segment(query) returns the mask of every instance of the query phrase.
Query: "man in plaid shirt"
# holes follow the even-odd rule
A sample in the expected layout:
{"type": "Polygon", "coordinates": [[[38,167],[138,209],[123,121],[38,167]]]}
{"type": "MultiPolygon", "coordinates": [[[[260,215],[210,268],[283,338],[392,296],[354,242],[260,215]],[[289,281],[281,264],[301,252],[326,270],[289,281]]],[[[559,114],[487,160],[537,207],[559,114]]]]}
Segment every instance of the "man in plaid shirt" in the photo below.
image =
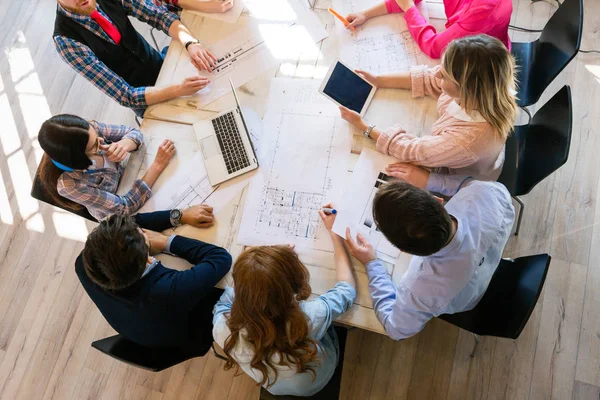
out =
{"type": "MultiPolygon", "coordinates": [[[[216,57],[198,41],[180,21],[178,16],[167,9],[167,5],[178,5],[178,0],[156,0],[156,4],[150,0],[58,0],[54,34],[55,46],[62,59],[97,87],[120,104],[130,108],[141,117],[147,106],[178,97],[193,94],[206,86],[209,82],[208,78],[197,76],[186,78],[183,82],[163,87],[154,87],[164,56],[151,47],[147,42],[133,27],[127,16],[132,16],[164,32],[184,45],[190,56],[190,60],[197,69],[211,71],[216,64],[216,57]]],[[[225,11],[224,2],[220,2],[221,11],[225,11]]],[[[188,2],[197,0],[182,0],[188,2]]]]}

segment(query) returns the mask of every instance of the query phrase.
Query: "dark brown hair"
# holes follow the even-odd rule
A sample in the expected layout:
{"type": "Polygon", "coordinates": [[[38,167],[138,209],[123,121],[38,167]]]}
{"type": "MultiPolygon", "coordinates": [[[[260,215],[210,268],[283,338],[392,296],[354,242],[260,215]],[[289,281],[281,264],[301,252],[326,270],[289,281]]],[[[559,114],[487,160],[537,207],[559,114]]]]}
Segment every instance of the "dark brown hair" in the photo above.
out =
{"type": "Polygon", "coordinates": [[[59,178],[64,171],[55,166],[51,161],[53,160],[73,169],[80,170],[88,168],[92,163],[85,151],[89,138],[89,122],[79,117],[68,114],[60,114],[49,119],[43,123],[38,134],[38,140],[44,152],[38,170],[38,175],[48,196],[58,205],[64,208],[77,211],[83,208],[83,206],[60,195],[57,190],[57,183],[59,178]]]}
{"type": "Polygon", "coordinates": [[[144,237],[133,217],[115,214],[101,221],[99,225],[91,232],[86,241],[83,253],[83,263],[87,276],[95,283],[104,289],[114,291],[126,288],[140,279],[146,267],[149,249],[144,237]]]}
{"type": "Polygon", "coordinates": [[[288,246],[260,246],[248,249],[239,256],[233,267],[233,277],[235,285],[235,298],[227,324],[232,334],[225,341],[224,350],[228,359],[225,366],[226,371],[239,364],[230,355],[237,345],[241,329],[245,330],[247,341],[254,347],[254,353],[250,363],[252,368],[260,371],[263,377],[259,385],[273,386],[277,379],[277,371],[271,357],[278,355],[280,360],[276,365],[295,366],[297,373],[310,372],[316,377],[314,369],[310,365],[318,360],[318,343],[309,337],[309,326],[305,315],[299,305],[298,301],[307,299],[311,292],[309,272],[299,259],[295,251],[288,246]],[[269,368],[274,374],[274,380],[270,380],[268,374],[269,368]]]}
{"type": "Polygon", "coordinates": [[[392,244],[402,251],[414,255],[427,256],[435,253],[444,247],[449,240],[452,233],[452,220],[445,208],[428,192],[404,182],[394,182],[381,186],[374,199],[373,206],[373,216],[378,228],[392,244]]]}

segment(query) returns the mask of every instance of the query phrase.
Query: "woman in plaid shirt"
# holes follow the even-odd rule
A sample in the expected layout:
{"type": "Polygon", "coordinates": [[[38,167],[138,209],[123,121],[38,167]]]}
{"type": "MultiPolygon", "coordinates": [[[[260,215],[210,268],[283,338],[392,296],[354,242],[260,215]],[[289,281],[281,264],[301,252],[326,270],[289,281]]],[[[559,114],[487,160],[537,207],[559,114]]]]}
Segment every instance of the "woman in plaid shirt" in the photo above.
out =
{"type": "Polygon", "coordinates": [[[42,158],[39,169],[39,176],[47,193],[54,202],[66,209],[77,210],[85,207],[92,216],[98,220],[113,214],[133,214],[152,196],[151,188],[175,153],[174,143],[166,138],[160,146],[154,161],[142,179],[136,180],[131,189],[122,196],[116,194],[119,183],[125,169],[122,163],[130,152],[137,150],[144,140],[140,130],[124,126],[103,124],[93,121],[89,122],[77,116],[66,114],[62,114],[53,117],[43,123],[38,136],[39,142],[45,153],[42,158]]]}

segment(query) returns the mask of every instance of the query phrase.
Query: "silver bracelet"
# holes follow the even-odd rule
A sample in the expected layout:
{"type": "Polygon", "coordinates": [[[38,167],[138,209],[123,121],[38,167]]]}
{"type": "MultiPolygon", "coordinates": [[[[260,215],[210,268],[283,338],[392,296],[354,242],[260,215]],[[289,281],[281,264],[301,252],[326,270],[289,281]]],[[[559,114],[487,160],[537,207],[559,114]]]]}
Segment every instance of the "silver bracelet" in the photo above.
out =
{"type": "Polygon", "coordinates": [[[375,126],[374,123],[373,125],[369,125],[367,129],[366,129],[364,133],[363,133],[366,138],[370,138],[370,135],[375,126]]]}

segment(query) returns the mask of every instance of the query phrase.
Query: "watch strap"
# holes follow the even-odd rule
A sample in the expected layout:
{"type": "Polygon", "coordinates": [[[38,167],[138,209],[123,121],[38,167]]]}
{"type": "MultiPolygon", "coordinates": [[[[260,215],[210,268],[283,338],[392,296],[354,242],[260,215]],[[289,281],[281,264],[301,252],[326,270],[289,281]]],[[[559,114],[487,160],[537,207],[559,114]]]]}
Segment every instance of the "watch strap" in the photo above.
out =
{"type": "Polygon", "coordinates": [[[363,134],[364,134],[365,137],[370,138],[370,135],[372,131],[375,126],[376,125],[369,125],[363,134]]]}
{"type": "Polygon", "coordinates": [[[188,47],[193,44],[197,44],[201,43],[197,40],[191,40],[187,42],[186,41],[185,48],[187,51],[188,49],[188,47]]]}

